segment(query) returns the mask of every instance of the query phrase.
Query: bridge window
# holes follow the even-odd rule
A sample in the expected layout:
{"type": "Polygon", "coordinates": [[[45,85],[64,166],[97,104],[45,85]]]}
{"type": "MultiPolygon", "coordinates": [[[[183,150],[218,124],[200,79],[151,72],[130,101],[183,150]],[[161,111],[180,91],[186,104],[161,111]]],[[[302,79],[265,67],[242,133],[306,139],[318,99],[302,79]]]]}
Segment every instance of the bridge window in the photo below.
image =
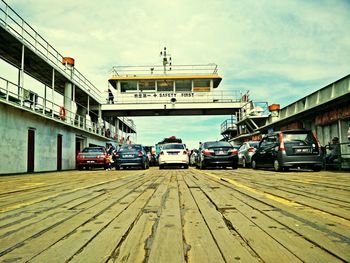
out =
{"type": "Polygon", "coordinates": [[[122,92],[137,91],[137,81],[122,81],[121,83],[120,81],[121,91],[122,92]]]}
{"type": "Polygon", "coordinates": [[[193,83],[193,91],[196,92],[209,92],[210,90],[210,80],[203,79],[201,80],[194,80],[193,83]]]}
{"type": "Polygon", "coordinates": [[[173,92],[174,90],[174,81],[170,80],[158,80],[157,83],[157,91],[164,92],[168,91],[173,92]]]}
{"type": "Polygon", "coordinates": [[[139,90],[142,91],[154,91],[156,90],[155,81],[140,80],[139,83],[139,90]]]}
{"type": "Polygon", "coordinates": [[[187,91],[185,92],[189,91],[192,91],[192,81],[190,80],[176,80],[175,83],[175,88],[176,92],[187,91]]]}

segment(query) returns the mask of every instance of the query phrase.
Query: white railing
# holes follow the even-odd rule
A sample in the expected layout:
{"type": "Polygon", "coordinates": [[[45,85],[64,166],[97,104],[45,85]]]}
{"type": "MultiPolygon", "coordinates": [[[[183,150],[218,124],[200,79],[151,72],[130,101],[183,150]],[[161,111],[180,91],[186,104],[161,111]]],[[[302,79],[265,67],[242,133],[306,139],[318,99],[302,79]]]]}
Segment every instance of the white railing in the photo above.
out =
{"type": "Polygon", "coordinates": [[[270,113],[268,109],[268,103],[266,102],[261,102],[249,101],[244,104],[239,112],[238,116],[238,120],[242,120],[246,118],[253,117],[265,117],[269,115],[270,113]]]}
{"type": "MultiPolygon", "coordinates": [[[[0,100],[3,100],[16,106],[46,117],[75,127],[86,131],[92,133],[109,138],[116,138],[118,133],[115,127],[107,122],[103,121],[107,124],[105,128],[102,123],[98,123],[98,116],[94,113],[90,111],[88,115],[82,116],[74,112],[67,109],[60,105],[29,90],[21,88],[21,87],[1,77],[0,78],[0,100]]],[[[136,129],[135,124],[127,118],[119,118],[131,128],[135,131],[136,129]]]]}
{"type": "Polygon", "coordinates": [[[55,70],[57,70],[66,77],[99,102],[102,102],[101,92],[84,76],[77,69],[73,68],[72,75],[70,71],[71,70],[67,70],[67,65],[62,63],[64,57],[54,48],[34,29],[24,20],[7,4],[2,0],[1,0],[0,5],[0,25],[13,35],[20,41],[35,52],[36,54],[48,63],[54,65],[55,70]]]}
{"type": "Polygon", "coordinates": [[[113,77],[121,76],[125,77],[132,76],[151,76],[149,75],[157,76],[161,76],[168,75],[166,76],[177,75],[218,75],[217,71],[219,66],[213,63],[208,64],[198,65],[173,65],[164,67],[163,65],[157,65],[135,66],[114,66],[111,71],[113,77]]]}

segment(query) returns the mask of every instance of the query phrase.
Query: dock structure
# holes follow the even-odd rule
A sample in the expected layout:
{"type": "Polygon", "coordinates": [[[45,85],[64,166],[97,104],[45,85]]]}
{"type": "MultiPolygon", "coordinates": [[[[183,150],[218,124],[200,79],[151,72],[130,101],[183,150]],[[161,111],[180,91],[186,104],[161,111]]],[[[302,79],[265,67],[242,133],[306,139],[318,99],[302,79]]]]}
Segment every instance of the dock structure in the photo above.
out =
{"type": "Polygon", "coordinates": [[[161,170],[152,167],[148,170],[79,171],[48,173],[25,176],[0,177],[0,261],[8,262],[175,262],[350,262],[350,186],[349,173],[333,172],[312,173],[299,170],[287,173],[278,173],[267,170],[232,169],[217,170],[177,169],[161,170]]]}

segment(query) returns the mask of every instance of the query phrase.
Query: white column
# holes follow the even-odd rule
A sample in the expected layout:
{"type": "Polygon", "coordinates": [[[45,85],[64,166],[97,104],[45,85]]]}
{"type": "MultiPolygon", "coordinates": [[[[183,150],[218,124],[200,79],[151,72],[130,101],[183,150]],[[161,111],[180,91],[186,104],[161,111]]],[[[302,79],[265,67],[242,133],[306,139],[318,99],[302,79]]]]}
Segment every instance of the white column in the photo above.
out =
{"type": "MultiPolygon", "coordinates": [[[[72,98],[73,84],[69,81],[65,83],[64,96],[64,105],[63,105],[66,111],[66,119],[67,121],[72,119],[73,118],[72,113],[72,98]]],[[[67,65],[66,67],[70,74],[72,80],[73,69],[73,65],[69,64],[65,64],[67,65]]]]}
{"type": "Polygon", "coordinates": [[[25,47],[26,46],[22,45],[21,63],[21,67],[19,77],[19,85],[20,87],[18,93],[21,104],[22,106],[24,97],[23,99],[24,91],[23,93],[24,83],[24,57],[25,47]]]}
{"type": "Polygon", "coordinates": [[[55,82],[55,70],[53,67],[52,72],[52,88],[51,101],[52,109],[50,110],[52,110],[51,114],[53,118],[54,116],[54,98],[55,82]]]}

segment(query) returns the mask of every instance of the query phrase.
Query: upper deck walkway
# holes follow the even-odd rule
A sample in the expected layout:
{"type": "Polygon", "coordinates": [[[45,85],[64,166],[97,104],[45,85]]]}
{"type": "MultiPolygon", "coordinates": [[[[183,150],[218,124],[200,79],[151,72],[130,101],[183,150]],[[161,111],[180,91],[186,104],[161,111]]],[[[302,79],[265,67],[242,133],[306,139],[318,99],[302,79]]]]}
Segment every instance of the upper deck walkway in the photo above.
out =
{"type": "Polygon", "coordinates": [[[159,93],[139,92],[130,97],[124,96],[117,97],[115,104],[104,104],[100,106],[104,116],[145,116],[192,115],[233,115],[241,109],[244,104],[240,99],[239,92],[234,91],[230,92],[221,91],[223,92],[211,92],[200,94],[191,92],[181,93],[169,92],[159,93]]]}
{"type": "Polygon", "coordinates": [[[350,261],[350,173],[306,172],[298,170],[286,173],[277,173],[267,170],[231,169],[202,171],[194,169],[184,170],[150,168],[150,170],[109,171],[75,171],[19,176],[0,176],[0,261],[7,262],[165,262],[171,263],[186,262],[336,262],[350,261]]]}

